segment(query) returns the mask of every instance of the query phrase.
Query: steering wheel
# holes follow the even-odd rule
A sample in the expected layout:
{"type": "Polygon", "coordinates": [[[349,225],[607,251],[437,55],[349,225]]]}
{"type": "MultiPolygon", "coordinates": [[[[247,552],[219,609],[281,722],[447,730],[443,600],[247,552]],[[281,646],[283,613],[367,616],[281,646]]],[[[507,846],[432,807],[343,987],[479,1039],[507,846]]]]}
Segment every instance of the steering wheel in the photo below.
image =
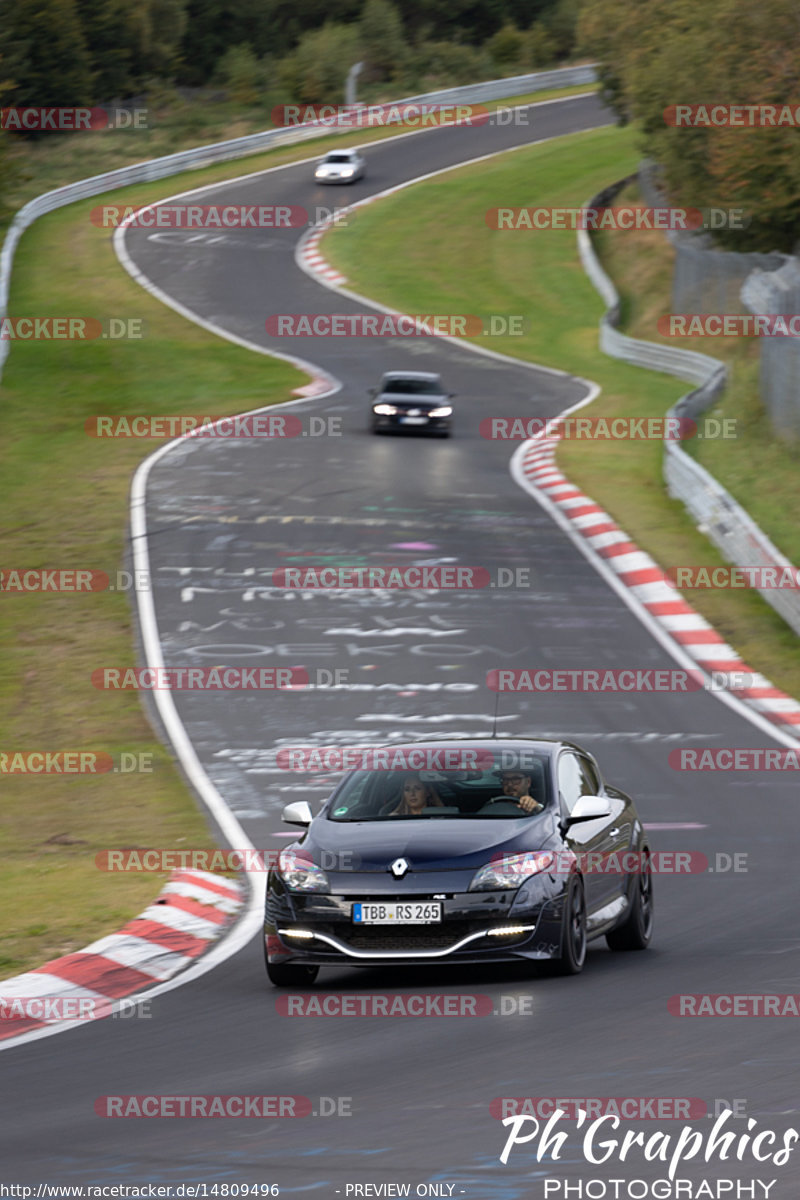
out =
{"type": "Polygon", "coordinates": [[[509,797],[497,797],[488,801],[478,812],[483,813],[496,805],[506,805],[506,811],[500,815],[530,815],[523,810],[514,800],[509,797]]]}

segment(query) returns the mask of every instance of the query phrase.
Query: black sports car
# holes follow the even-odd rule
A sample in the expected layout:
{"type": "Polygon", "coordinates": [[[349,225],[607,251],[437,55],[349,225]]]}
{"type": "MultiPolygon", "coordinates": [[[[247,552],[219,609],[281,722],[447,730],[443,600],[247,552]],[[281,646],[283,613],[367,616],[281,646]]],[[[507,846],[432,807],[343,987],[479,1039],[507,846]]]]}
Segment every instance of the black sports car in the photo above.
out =
{"type": "Polygon", "coordinates": [[[450,436],[453,408],[451,402],[454,397],[453,393],[446,392],[440,377],[436,374],[421,372],[388,372],[383,375],[379,387],[370,389],[371,403],[371,430],[376,433],[394,430],[429,433],[443,437],[450,436]]]}
{"type": "Polygon", "coordinates": [[[456,738],[360,751],[358,768],[348,773],[314,819],[304,800],[285,807],[283,821],[307,827],[303,836],[283,850],[268,877],[265,913],[265,951],[268,977],[279,987],[311,984],[321,965],[371,966],[553,960],[559,970],[572,975],[583,968],[587,941],[604,935],[612,950],[645,949],[651,938],[653,915],[650,846],[631,798],[604,782],[593,756],[570,741],[456,738]]]}

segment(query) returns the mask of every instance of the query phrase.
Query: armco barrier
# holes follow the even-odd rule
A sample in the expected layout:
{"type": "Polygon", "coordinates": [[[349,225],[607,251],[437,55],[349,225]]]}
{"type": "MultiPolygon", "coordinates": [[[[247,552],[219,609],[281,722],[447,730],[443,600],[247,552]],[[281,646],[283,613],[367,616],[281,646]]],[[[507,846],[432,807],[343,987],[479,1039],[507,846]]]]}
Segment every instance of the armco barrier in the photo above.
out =
{"type": "MultiPolygon", "coordinates": [[[[214,144],[195,148],[94,176],[42,194],[22,207],[16,214],[7,232],[0,255],[0,321],[6,317],[13,255],[22,233],[40,216],[77,201],[135,183],[146,182],[245,156],[274,147],[334,133],[330,127],[315,122],[301,127],[277,128],[214,144]]],[[[432,103],[439,101],[473,103],[503,99],[558,87],[578,86],[596,81],[595,63],[489,81],[392,101],[397,104],[432,103]]],[[[0,379],[10,343],[0,339],[0,379]]]]}
{"type": "MultiPolygon", "coordinates": [[[[717,547],[727,560],[741,566],[764,566],[791,567],[790,563],[746,512],[711,474],[684,451],[676,440],[664,440],[664,476],[670,495],[682,501],[700,529],[717,547]]],[[[668,411],[668,416],[694,418],[712,405],[728,381],[725,363],[707,355],[632,338],[615,329],[619,316],[619,297],[612,281],[602,268],[586,230],[578,230],[578,247],[582,265],[607,307],[600,323],[600,347],[608,355],[638,366],[686,378],[699,385],[683,396],[668,411]]],[[[795,589],[759,588],[761,595],[796,633],[800,634],[800,591],[795,589]]],[[[629,177],[609,187],[589,201],[587,206],[593,208],[607,205],[633,177],[629,177]]]]}

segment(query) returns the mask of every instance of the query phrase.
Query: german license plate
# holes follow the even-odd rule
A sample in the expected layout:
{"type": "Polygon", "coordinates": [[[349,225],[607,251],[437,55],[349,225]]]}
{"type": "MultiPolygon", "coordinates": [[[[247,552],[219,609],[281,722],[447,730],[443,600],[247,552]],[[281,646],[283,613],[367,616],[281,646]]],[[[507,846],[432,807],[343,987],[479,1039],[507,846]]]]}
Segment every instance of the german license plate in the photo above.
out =
{"type": "Polygon", "coordinates": [[[400,423],[408,425],[420,425],[428,423],[429,418],[424,416],[417,417],[405,416],[406,417],[399,417],[400,423]]]}
{"type": "Polygon", "coordinates": [[[375,925],[394,924],[403,925],[440,923],[442,918],[440,902],[393,902],[384,903],[364,902],[353,903],[352,917],[353,923],[375,925]]]}

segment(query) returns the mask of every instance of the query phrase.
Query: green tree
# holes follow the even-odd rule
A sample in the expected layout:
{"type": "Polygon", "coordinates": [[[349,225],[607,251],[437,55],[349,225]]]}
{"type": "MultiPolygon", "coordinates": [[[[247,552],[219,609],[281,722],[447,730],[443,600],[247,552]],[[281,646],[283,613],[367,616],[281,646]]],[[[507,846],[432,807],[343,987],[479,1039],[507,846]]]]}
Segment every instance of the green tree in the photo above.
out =
{"type": "Polygon", "coordinates": [[[261,88],[262,72],[258,59],[247,45],[230,46],[219,62],[216,74],[220,81],[227,90],[230,98],[239,104],[253,104],[259,97],[261,88]]]}
{"type": "Polygon", "coordinates": [[[556,62],[558,55],[557,43],[547,30],[542,22],[534,24],[527,32],[526,41],[526,53],[527,65],[534,69],[551,66],[556,62]]]}
{"type": "Polygon", "coordinates": [[[339,103],[344,100],[345,83],[348,70],[360,58],[361,50],[357,27],[327,21],[321,28],[304,35],[295,50],[283,59],[278,69],[279,81],[294,99],[303,103],[339,103]]]}
{"type": "Polygon", "coordinates": [[[77,9],[74,0],[19,0],[7,7],[0,37],[0,51],[5,63],[5,72],[13,81],[9,89],[8,100],[11,105],[50,106],[86,105],[93,99],[89,57],[77,9]]]}
{"type": "Polygon", "coordinates": [[[92,78],[92,95],[95,102],[130,96],[136,89],[138,83],[131,69],[135,37],[136,22],[131,6],[123,0],[76,0],[83,35],[87,50],[92,78]]]}
{"type": "Polygon", "coordinates": [[[497,68],[504,73],[510,74],[513,70],[522,69],[526,50],[526,38],[524,33],[511,23],[506,23],[486,42],[486,49],[497,68]]]}
{"type": "Polygon", "coordinates": [[[797,130],[792,127],[761,128],[677,125],[667,115],[675,105],[785,105],[794,110],[800,90],[800,69],[796,49],[800,41],[800,12],[793,0],[761,0],[756,7],[748,0],[707,0],[702,6],[691,0],[589,0],[580,19],[581,44],[603,62],[603,79],[621,117],[639,122],[642,150],[662,165],[672,201],[692,207],[720,206],[745,209],[751,221],[746,231],[732,230],[719,234],[720,240],[738,249],[792,250],[800,238],[800,160],[797,153],[797,130]]]}
{"type": "Polygon", "coordinates": [[[389,0],[366,0],[359,20],[359,34],[364,56],[375,78],[388,79],[396,77],[402,73],[408,61],[408,49],[405,38],[402,20],[396,6],[389,0]]]}

